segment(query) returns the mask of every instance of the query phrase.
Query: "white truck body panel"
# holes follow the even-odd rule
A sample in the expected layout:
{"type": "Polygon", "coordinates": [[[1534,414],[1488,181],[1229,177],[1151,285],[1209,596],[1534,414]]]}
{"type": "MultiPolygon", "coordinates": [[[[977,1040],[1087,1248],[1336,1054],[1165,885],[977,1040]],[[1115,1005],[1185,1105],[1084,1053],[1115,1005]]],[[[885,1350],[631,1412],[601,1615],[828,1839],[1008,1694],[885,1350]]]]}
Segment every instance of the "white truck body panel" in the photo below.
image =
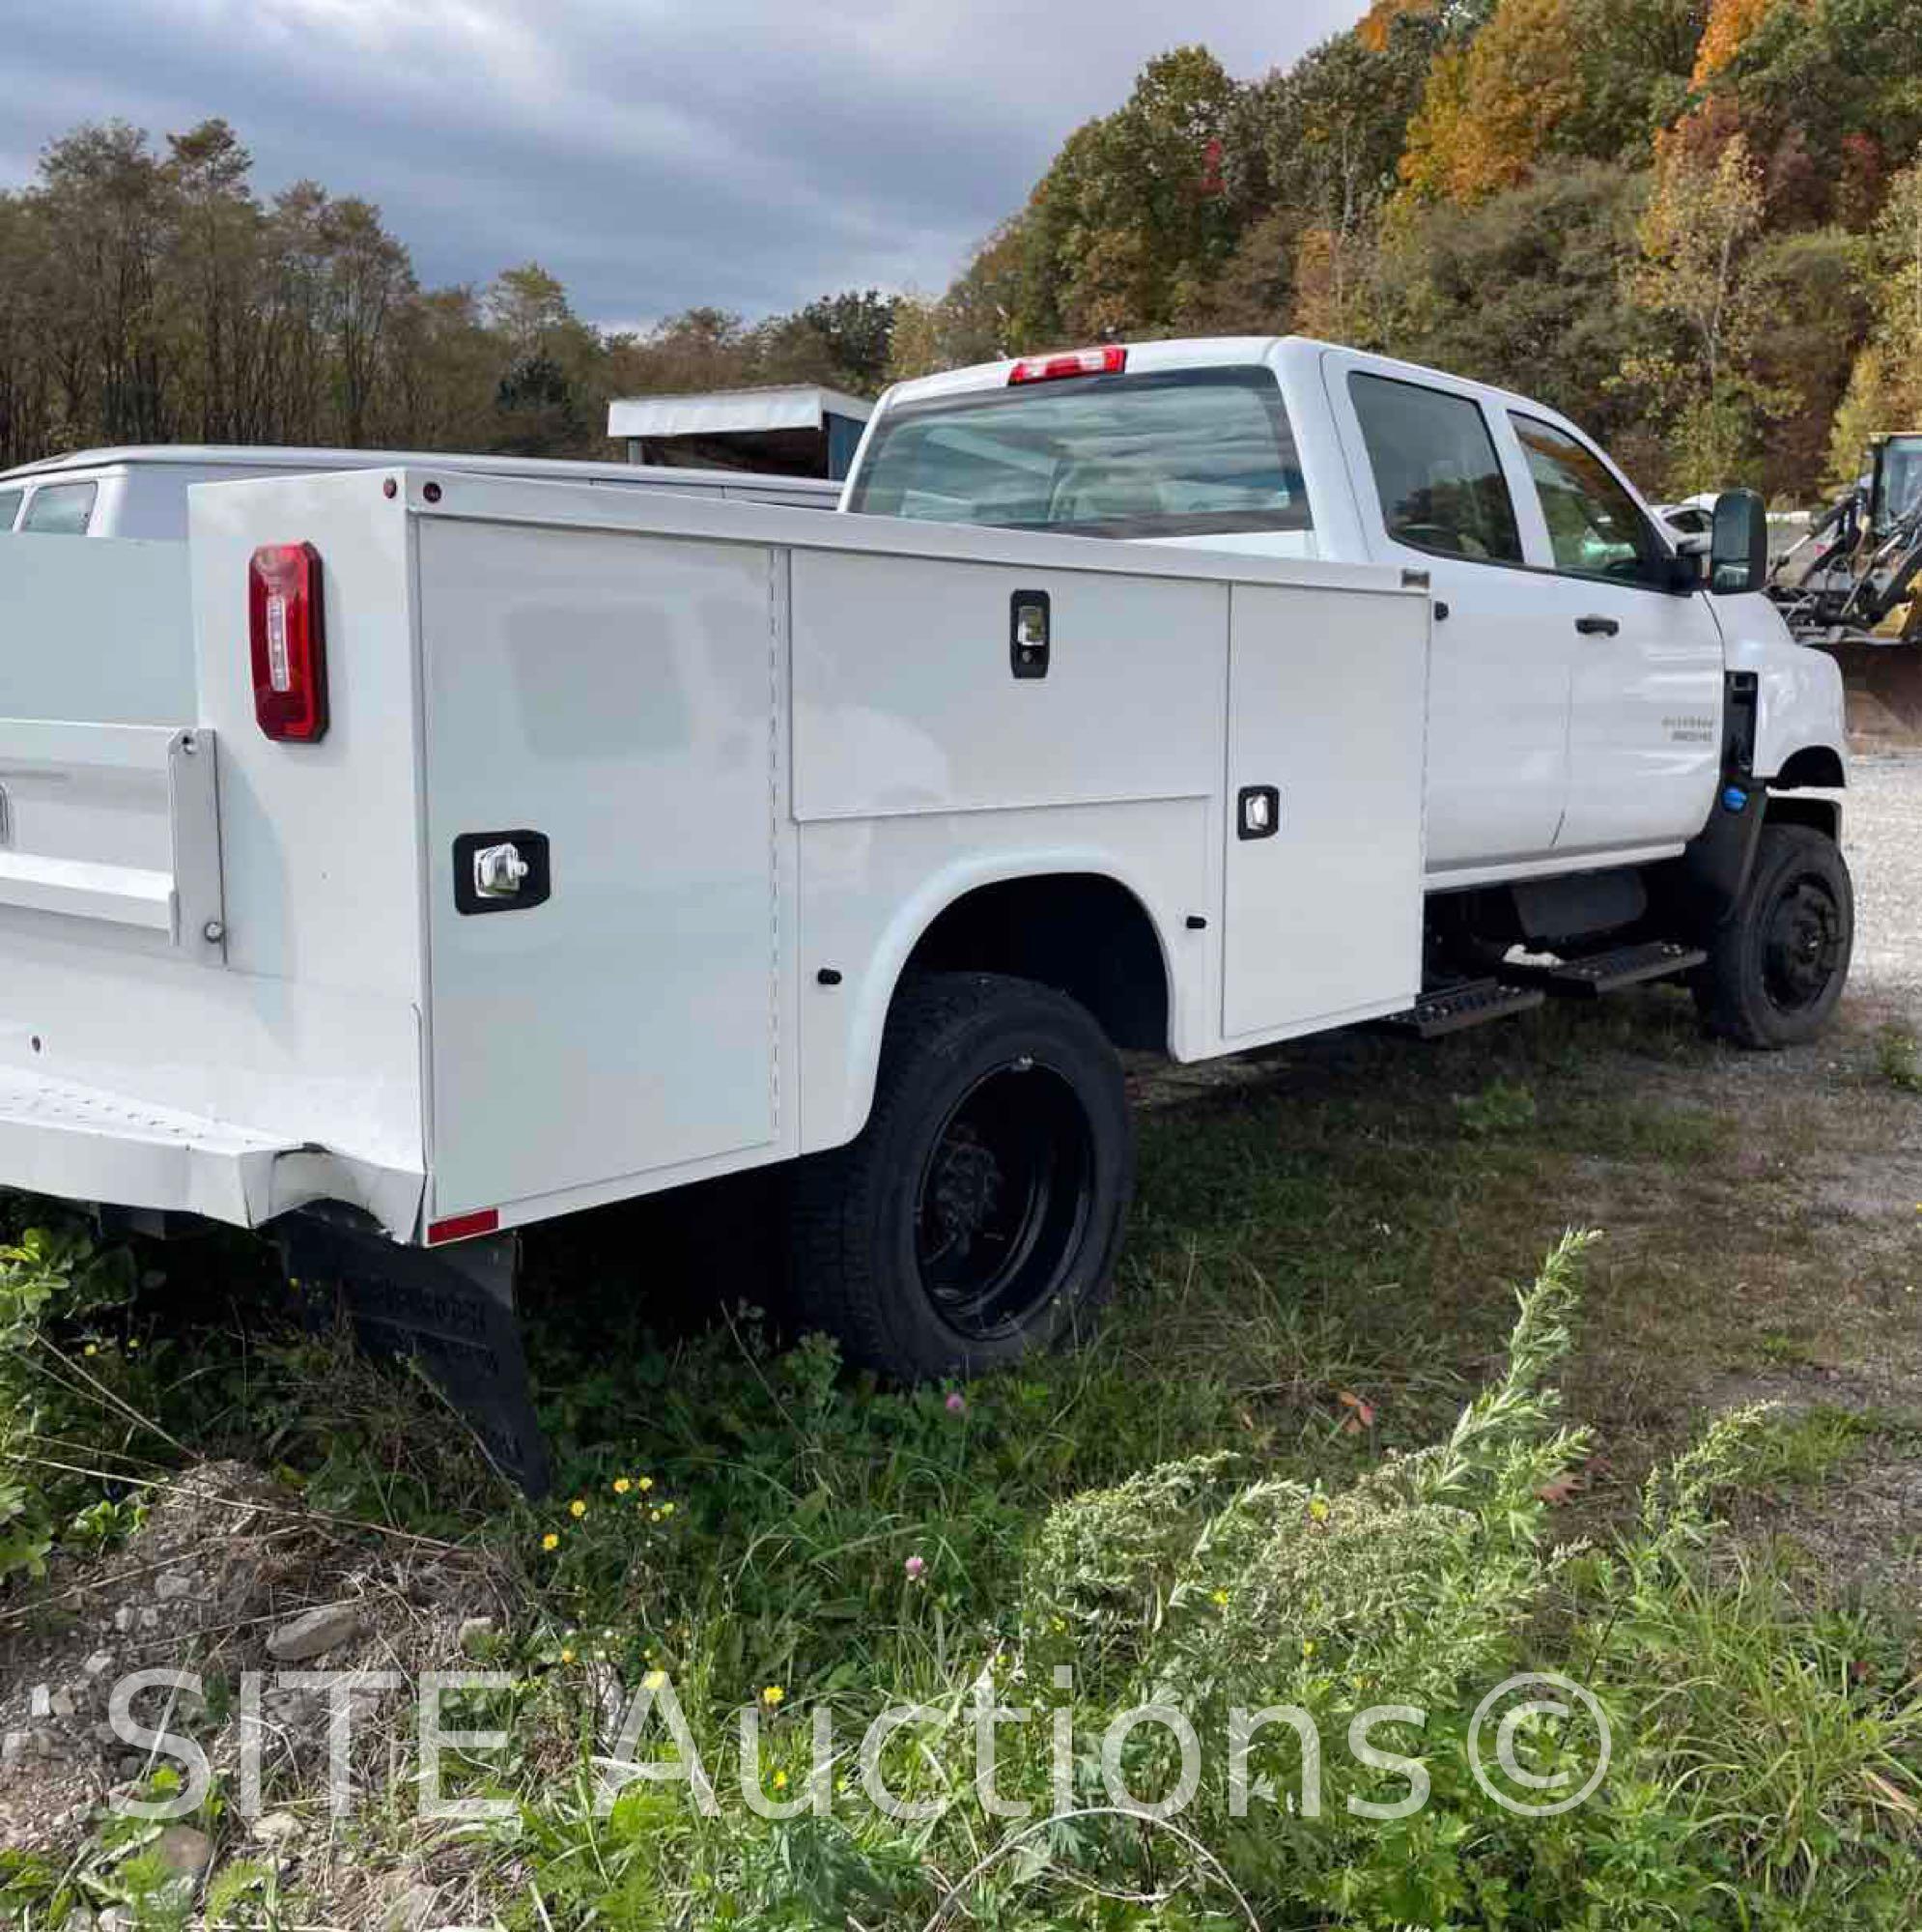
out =
{"type": "Polygon", "coordinates": [[[0,650],[4,650],[0,713],[27,718],[82,720],[102,724],[193,724],[194,667],[189,560],[184,544],[118,539],[80,542],[0,539],[0,650]],[[123,640],[110,661],[98,640],[110,635],[123,640]]]}
{"type": "MultiPolygon", "coordinates": [[[[1169,971],[1171,1049],[1193,1059],[1407,1006],[1421,981],[1421,773],[1427,601],[1392,570],[1131,547],[437,471],[300,476],[193,492],[194,736],[218,763],[218,902],[204,914],[167,853],[192,812],[162,781],[186,728],[138,727],[146,802],[131,844],[27,794],[20,846],[151,873],[143,921],[0,897],[9,997],[0,1040],[0,1178],[71,1195],[257,1222],[319,1197],[358,1205],[403,1240],[482,1210],[503,1225],[842,1144],[865,1120],[887,1009],[905,959],[937,915],[975,885],[1063,870],[1112,878],[1146,910],[1169,971]],[[272,743],[255,724],[244,589],[256,546],[307,541],[323,558],[331,721],[318,744],[272,743]],[[492,918],[457,909],[451,847],[460,834],[528,827],[551,840],[551,897],[492,918]],[[1053,666],[1044,680],[1010,674],[1010,599],[1039,590],[1053,602],[1053,666]],[[1275,784],[1283,805],[1275,837],[1239,839],[1233,799],[1241,784],[1275,784]]],[[[37,717],[0,723],[0,752],[57,750],[67,726],[37,717]]]]}

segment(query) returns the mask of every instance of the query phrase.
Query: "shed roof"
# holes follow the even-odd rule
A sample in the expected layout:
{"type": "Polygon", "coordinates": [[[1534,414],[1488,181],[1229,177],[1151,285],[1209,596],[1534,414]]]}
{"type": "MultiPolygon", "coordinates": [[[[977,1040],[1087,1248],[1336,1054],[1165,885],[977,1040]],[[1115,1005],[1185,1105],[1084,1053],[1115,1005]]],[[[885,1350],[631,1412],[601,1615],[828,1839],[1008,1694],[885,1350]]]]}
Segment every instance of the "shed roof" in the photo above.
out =
{"type": "Polygon", "coordinates": [[[864,423],[872,412],[873,403],[818,384],[789,384],[693,394],[645,396],[614,399],[609,404],[608,434],[616,439],[654,439],[790,430],[821,430],[829,413],[864,423]]]}

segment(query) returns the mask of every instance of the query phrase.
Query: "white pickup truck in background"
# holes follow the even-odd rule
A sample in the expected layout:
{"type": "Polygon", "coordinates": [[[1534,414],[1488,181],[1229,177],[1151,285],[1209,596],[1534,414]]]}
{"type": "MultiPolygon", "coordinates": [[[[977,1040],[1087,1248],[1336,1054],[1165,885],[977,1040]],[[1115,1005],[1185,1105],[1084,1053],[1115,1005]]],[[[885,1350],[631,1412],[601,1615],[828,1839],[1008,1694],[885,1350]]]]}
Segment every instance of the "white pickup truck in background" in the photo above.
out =
{"type": "Polygon", "coordinates": [[[774,502],[799,507],[834,508],[841,486],[823,480],[736,471],[498,456],[433,455],[377,450],[223,445],[148,445],[92,450],[53,457],[0,472],[0,532],[184,541],[187,536],[187,491],[198,484],[291,474],[426,465],[531,481],[565,481],[626,489],[670,489],[710,498],[774,502]]]}
{"type": "MultiPolygon", "coordinates": [[[[513,1371],[511,1230],[577,1208],[780,1163],[800,1308],[859,1362],[906,1377],[985,1368],[1074,1330],[1109,1281],[1132,1187],[1133,1145],[1117,1046],[1199,1060],[1367,1020],[1428,1034],[1569,994],[1690,974],[1710,1023],[1756,1046],[1809,1038],[1829,1017],[1847,973],[1853,919],[1831,789],[1845,781],[1839,679],[1757,593],[1767,557],[1759,499],[1721,500],[1710,574],[1671,552],[1631,489],[1571,425],[1522,399],[1307,341],[1238,340],[1096,350],[953,373],[891,390],[870,424],[840,515],[479,473],[440,460],[195,488],[187,545],[0,543],[0,1181],[71,1199],[269,1228],[304,1277],[341,1280],[365,1321],[408,1333],[453,1383],[513,1371]],[[184,556],[192,585],[155,603],[155,550],[184,556]]],[[[495,1406],[497,1452],[538,1481],[527,1428],[495,1406]]]]}

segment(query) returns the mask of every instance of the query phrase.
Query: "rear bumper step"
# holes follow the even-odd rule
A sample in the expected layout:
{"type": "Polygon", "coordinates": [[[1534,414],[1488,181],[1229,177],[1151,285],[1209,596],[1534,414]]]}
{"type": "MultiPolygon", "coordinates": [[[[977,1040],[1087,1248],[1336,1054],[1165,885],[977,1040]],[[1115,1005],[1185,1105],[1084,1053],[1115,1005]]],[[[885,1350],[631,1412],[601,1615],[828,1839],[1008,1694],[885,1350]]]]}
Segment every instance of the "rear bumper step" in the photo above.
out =
{"type": "Polygon", "coordinates": [[[269,1132],[20,1068],[0,1068],[0,1174],[10,1187],[98,1205],[183,1212],[251,1228],[314,1200],[336,1200],[362,1208],[388,1230],[410,1236],[418,1214],[423,1176],[269,1132]]]}
{"type": "Polygon", "coordinates": [[[1537,987],[1555,997],[1591,999],[1631,986],[1683,973],[1703,964],[1709,955],[1703,950],[1672,942],[1648,942],[1549,964],[1505,964],[1503,979],[1526,987],[1537,987]]]}

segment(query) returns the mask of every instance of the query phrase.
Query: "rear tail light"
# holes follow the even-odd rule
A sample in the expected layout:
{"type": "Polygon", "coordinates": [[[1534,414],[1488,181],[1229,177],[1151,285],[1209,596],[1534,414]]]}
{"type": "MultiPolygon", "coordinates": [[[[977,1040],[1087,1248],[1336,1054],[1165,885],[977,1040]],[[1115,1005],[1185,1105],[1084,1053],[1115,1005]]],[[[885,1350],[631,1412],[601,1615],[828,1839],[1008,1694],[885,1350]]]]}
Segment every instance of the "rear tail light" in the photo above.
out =
{"type": "Polygon", "coordinates": [[[1087,376],[1124,373],[1127,360],[1127,349],[1119,345],[1109,345],[1066,353],[1020,359],[1011,366],[1008,381],[1010,385],[1087,376]]]}
{"type": "Polygon", "coordinates": [[[254,552],[249,568],[249,622],[252,674],[257,723],[269,740],[314,742],[325,735],[328,718],[321,560],[312,544],[263,546],[254,552]]]}

